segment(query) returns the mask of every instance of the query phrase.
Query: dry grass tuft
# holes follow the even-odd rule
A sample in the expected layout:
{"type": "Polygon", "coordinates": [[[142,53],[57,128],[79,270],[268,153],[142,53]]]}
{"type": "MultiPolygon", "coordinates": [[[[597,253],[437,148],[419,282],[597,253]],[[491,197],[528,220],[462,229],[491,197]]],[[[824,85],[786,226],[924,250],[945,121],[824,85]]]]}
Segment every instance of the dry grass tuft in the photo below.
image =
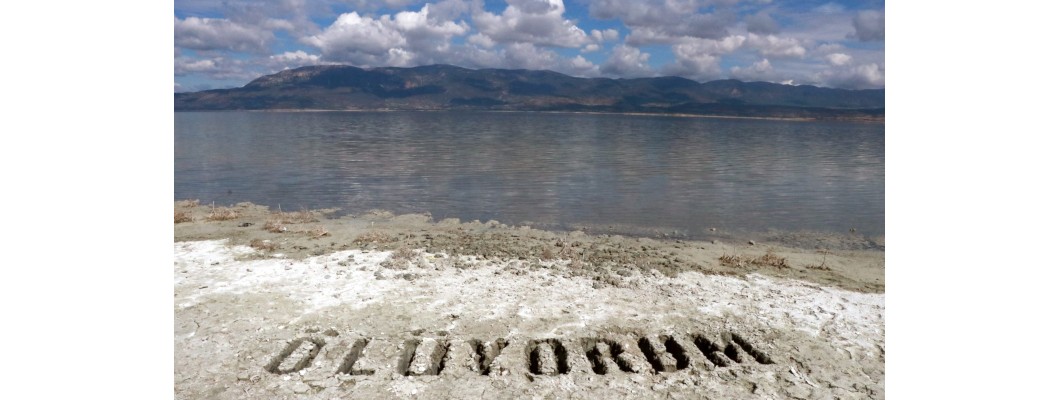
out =
{"type": "Polygon", "coordinates": [[[322,237],[330,235],[326,228],[322,226],[319,226],[314,228],[303,228],[295,230],[292,232],[303,234],[307,234],[313,237],[322,237]]]}
{"type": "Polygon", "coordinates": [[[790,268],[786,258],[778,256],[771,251],[769,251],[765,254],[757,257],[751,258],[739,255],[722,255],[719,259],[722,265],[733,267],[747,267],[752,265],[759,266],[767,266],[777,268],[790,268]]]}
{"type": "Polygon", "coordinates": [[[376,243],[387,243],[392,242],[397,240],[397,238],[391,235],[385,233],[373,231],[362,234],[353,240],[353,244],[358,245],[364,245],[376,243]]]}
{"type": "Polygon", "coordinates": [[[255,249],[264,251],[269,252],[274,251],[278,246],[274,243],[268,240],[257,239],[253,239],[250,243],[250,247],[255,249]]]}
{"type": "Polygon", "coordinates": [[[271,213],[270,218],[284,224],[306,223],[319,222],[312,212],[305,210],[295,212],[284,212],[280,211],[271,213]]]}
{"type": "Polygon", "coordinates": [[[185,199],[187,200],[182,200],[177,202],[176,204],[178,207],[191,208],[197,207],[199,204],[199,200],[197,199],[185,199]]]}
{"type": "Polygon", "coordinates": [[[174,216],[175,223],[192,222],[194,220],[190,213],[183,211],[176,211],[175,209],[174,216]]]}
{"type": "Polygon", "coordinates": [[[207,216],[207,220],[212,221],[222,221],[235,219],[240,217],[239,213],[236,209],[232,208],[220,207],[215,207],[211,209],[211,212],[207,216]]]}
{"type": "Polygon", "coordinates": [[[282,210],[270,213],[265,223],[263,229],[272,233],[282,233],[289,232],[305,234],[315,237],[329,236],[330,234],[323,226],[313,227],[299,227],[299,228],[288,226],[294,224],[305,224],[319,221],[312,212],[305,210],[294,212],[284,212],[282,210]]]}
{"type": "Polygon", "coordinates": [[[282,233],[287,231],[287,228],[280,221],[272,220],[267,220],[264,225],[263,229],[269,232],[274,233],[282,233]]]}
{"type": "Polygon", "coordinates": [[[551,260],[555,259],[555,255],[553,252],[548,246],[544,246],[539,255],[539,259],[542,260],[551,260]]]}
{"type": "Polygon", "coordinates": [[[831,271],[832,269],[826,265],[827,255],[830,253],[827,251],[818,251],[818,253],[823,254],[822,262],[817,265],[808,265],[804,266],[805,269],[814,270],[827,271],[831,271]]]}
{"type": "Polygon", "coordinates": [[[410,261],[417,257],[417,252],[406,247],[402,247],[392,252],[387,259],[383,261],[380,265],[385,268],[392,269],[398,269],[402,270],[407,269],[410,261]]]}
{"type": "Polygon", "coordinates": [[[751,261],[752,264],[762,266],[769,266],[777,268],[790,268],[786,258],[778,256],[771,251],[768,251],[767,253],[752,260],[751,261]]]}
{"type": "Polygon", "coordinates": [[[750,260],[738,255],[722,255],[719,259],[722,265],[734,267],[746,267],[750,264],[750,260]]]}
{"type": "Polygon", "coordinates": [[[394,259],[406,261],[412,260],[417,254],[417,252],[409,248],[405,247],[402,247],[391,253],[390,258],[394,259]]]}

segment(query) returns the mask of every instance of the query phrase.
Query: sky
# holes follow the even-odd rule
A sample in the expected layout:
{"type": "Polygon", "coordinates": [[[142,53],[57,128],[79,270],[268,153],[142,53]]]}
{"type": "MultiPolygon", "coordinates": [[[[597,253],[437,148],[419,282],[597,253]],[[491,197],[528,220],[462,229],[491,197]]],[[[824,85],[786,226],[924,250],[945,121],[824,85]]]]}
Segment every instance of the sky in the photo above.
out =
{"type": "Polygon", "coordinates": [[[547,69],[578,77],[630,78],[660,76],[679,76],[702,82],[720,79],[734,79],[855,89],[884,88],[884,1],[690,0],[294,0],[174,0],[174,90],[178,92],[242,86],[260,76],[306,65],[339,64],[369,68],[449,64],[469,68],[547,69]]]}

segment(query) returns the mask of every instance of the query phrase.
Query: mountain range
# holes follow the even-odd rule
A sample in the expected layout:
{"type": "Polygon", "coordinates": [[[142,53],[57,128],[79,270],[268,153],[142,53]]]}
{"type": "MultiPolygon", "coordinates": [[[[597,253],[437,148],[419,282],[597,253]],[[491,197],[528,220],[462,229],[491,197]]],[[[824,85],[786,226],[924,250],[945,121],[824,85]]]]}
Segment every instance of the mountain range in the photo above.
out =
{"type": "Polygon", "coordinates": [[[578,78],[551,71],[494,69],[475,70],[447,65],[434,65],[408,68],[388,67],[365,69],[351,66],[323,65],[302,67],[260,77],[239,88],[180,93],[174,95],[175,111],[226,110],[443,110],[447,109],[482,110],[647,113],[744,117],[884,121],[884,89],[853,90],[732,80],[719,80],[702,83],[679,77],[661,77],[628,79],[578,78]]]}

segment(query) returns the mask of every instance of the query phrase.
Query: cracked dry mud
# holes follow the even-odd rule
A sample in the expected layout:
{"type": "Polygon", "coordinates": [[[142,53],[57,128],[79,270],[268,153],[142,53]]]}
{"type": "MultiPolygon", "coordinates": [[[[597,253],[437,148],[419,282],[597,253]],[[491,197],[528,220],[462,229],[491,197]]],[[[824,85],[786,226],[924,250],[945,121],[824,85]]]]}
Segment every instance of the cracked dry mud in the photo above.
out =
{"type": "Polygon", "coordinates": [[[286,231],[270,232],[263,225],[285,218],[262,207],[243,204],[233,220],[206,221],[211,207],[176,205],[195,220],[174,225],[175,391],[176,398],[544,398],[884,398],[884,308],[882,251],[801,249],[759,243],[754,246],[550,232],[485,223],[431,222],[424,216],[394,216],[382,213],[328,220],[321,212],[287,218],[286,231]],[[788,267],[722,265],[721,255],[759,256],[767,252],[787,260],[788,267]]]}

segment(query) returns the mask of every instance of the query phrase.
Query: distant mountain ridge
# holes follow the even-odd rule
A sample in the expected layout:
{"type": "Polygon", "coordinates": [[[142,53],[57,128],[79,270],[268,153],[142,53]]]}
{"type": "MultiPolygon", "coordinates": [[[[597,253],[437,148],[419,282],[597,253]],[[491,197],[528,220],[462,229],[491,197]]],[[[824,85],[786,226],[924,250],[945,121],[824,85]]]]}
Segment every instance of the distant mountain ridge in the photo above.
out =
{"type": "Polygon", "coordinates": [[[212,90],[175,94],[175,111],[212,110],[276,110],[283,109],[326,110],[427,110],[460,109],[688,114],[745,117],[831,119],[884,121],[884,89],[851,90],[732,80],[722,80],[703,83],[679,77],[638,78],[634,79],[578,78],[551,71],[492,69],[475,70],[447,65],[436,65],[407,68],[389,67],[366,69],[351,66],[328,65],[302,67],[260,77],[241,88],[212,90]]]}

